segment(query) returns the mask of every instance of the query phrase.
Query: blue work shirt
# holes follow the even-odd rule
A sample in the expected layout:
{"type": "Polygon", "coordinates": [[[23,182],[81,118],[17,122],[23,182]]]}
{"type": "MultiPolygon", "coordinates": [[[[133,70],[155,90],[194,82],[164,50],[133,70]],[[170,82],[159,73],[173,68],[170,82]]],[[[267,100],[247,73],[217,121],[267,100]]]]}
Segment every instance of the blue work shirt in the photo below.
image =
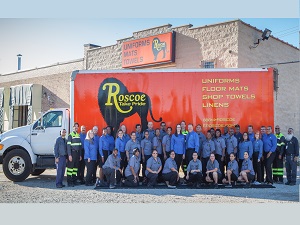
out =
{"type": "MultiPolygon", "coordinates": [[[[189,162],[189,163],[187,167],[187,172],[191,172],[191,170],[200,170],[201,173],[202,170],[202,164],[200,160],[198,159],[197,158],[195,162],[193,159],[189,162]]],[[[191,174],[195,174],[198,172],[194,172],[191,174]]]]}
{"type": "Polygon", "coordinates": [[[101,156],[105,156],[103,154],[103,150],[109,151],[109,143],[110,145],[108,135],[102,135],[99,139],[99,152],[101,156]]]}
{"type": "MultiPolygon", "coordinates": [[[[148,168],[152,170],[153,171],[158,171],[158,170],[162,165],[161,159],[158,156],[155,161],[154,157],[150,157],[147,161],[146,166],[146,168],[148,168]]],[[[150,172],[146,169],[145,173],[146,175],[146,177],[149,173],[150,172]]]]}
{"type": "Polygon", "coordinates": [[[155,136],[152,141],[153,145],[152,145],[154,149],[156,149],[158,152],[158,154],[162,154],[162,144],[160,139],[158,138],[160,137],[155,136]]]}
{"type": "Polygon", "coordinates": [[[242,141],[243,137],[242,133],[238,132],[239,133],[235,133],[234,136],[235,137],[236,137],[238,145],[241,141],[242,141]]]}
{"type": "MultiPolygon", "coordinates": [[[[129,157],[130,159],[133,155],[133,150],[134,148],[138,148],[140,151],[141,147],[140,144],[138,140],[135,140],[135,142],[131,139],[126,143],[125,147],[125,151],[128,151],[129,153],[129,157]]],[[[140,159],[141,155],[141,153],[139,156],[140,159]]]]}
{"type": "Polygon", "coordinates": [[[227,139],[231,137],[230,136],[228,132],[227,134],[224,134],[220,136],[225,140],[225,144],[227,140],[227,139]]]}
{"type": "Polygon", "coordinates": [[[84,146],[84,142],[86,137],[86,133],[80,133],[80,138],[82,146],[84,146]]]}
{"type": "Polygon", "coordinates": [[[115,147],[115,141],[113,136],[111,135],[107,135],[109,143],[109,151],[112,152],[115,147]]]}
{"type": "Polygon", "coordinates": [[[94,138],[93,138],[95,142],[95,145],[98,152],[99,150],[99,141],[100,137],[98,135],[94,135],[94,138]]]}
{"type": "Polygon", "coordinates": [[[143,134],[140,132],[136,132],[136,138],[141,144],[141,142],[143,138],[143,134]]]}
{"type": "Polygon", "coordinates": [[[143,138],[145,138],[145,131],[148,131],[149,133],[149,139],[152,143],[154,136],[155,138],[155,130],[151,129],[153,130],[146,129],[143,133],[143,138]]]}
{"type": "Polygon", "coordinates": [[[131,166],[133,168],[136,175],[138,176],[138,172],[140,168],[140,160],[138,156],[137,158],[134,154],[130,159],[128,164],[125,170],[125,176],[127,177],[131,175],[133,175],[130,169],[131,166]]]}
{"type": "Polygon", "coordinates": [[[197,134],[199,138],[199,147],[198,154],[200,154],[200,153],[203,149],[203,143],[206,139],[205,135],[201,132],[199,133],[197,133],[197,134]]]}
{"type": "Polygon", "coordinates": [[[246,170],[250,170],[250,174],[255,175],[255,173],[253,169],[253,165],[251,160],[249,158],[247,159],[248,160],[244,159],[242,164],[241,171],[246,170]]]}
{"type": "Polygon", "coordinates": [[[160,129],[160,136],[159,136],[161,141],[162,139],[163,141],[163,137],[168,134],[167,133],[165,130],[160,129]]]}
{"type": "Polygon", "coordinates": [[[165,145],[165,151],[168,152],[171,150],[171,136],[170,135],[166,135],[163,137],[162,144],[164,147],[165,145]]]}
{"type": "Polygon", "coordinates": [[[207,158],[211,156],[209,155],[215,151],[215,144],[213,140],[212,139],[208,140],[206,139],[203,143],[203,147],[202,156],[203,158],[207,158]]]}
{"type": "Polygon", "coordinates": [[[226,149],[228,156],[230,153],[234,153],[234,148],[236,148],[238,144],[237,141],[237,140],[233,135],[227,139],[226,145],[226,149]]]}
{"type": "Polygon", "coordinates": [[[141,148],[143,149],[144,153],[144,155],[148,155],[148,156],[152,154],[152,144],[150,140],[145,138],[141,141],[141,148]]]}
{"type": "Polygon", "coordinates": [[[218,137],[220,138],[214,138],[213,140],[215,144],[215,154],[217,154],[223,156],[224,156],[223,153],[223,149],[227,148],[226,147],[225,141],[223,137],[218,137]]]}
{"type": "Polygon", "coordinates": [[[253,150],[253,145],[251,141],[244,141],[239,143],[238,158],[239,159],[241,160],[244,159],[244,152],[248,151],[246,152],[248,152],[249,158],[252,158],[253,150]]]}
{"type": "Polygon", "coordinates": [[[185,138],[183,134],[178,134],[177,137],[174,133],[171,138],[171,150],[174,150],[175,152],[175,154],[185,154],[185,149],[186,151],[185,144],[185,138]]]}
{"type": "Polygon", "coordinates": [[[261,139],[257,139],[259,140],[255,140],[252,142],[253,146],[253,151],[255,152],[259,152],[258,159],[261,159],[263,151],[263,143],[261,139]]]}
{"type": "Polygon", "coordinates": [[[125,146],[126,144],[129,140],[131,140],[130,136],[127,134],[123,134],[123,138],[125,139],[125,146]]]}
{"type": "Polygon", "coordinates": [[[217,160],[214,160],[213,162],[210,160],[207,161],[207,165],[206,167],[207,171],[211,170],[215,170],[213,169],[217,168],[217,171],[216,171],[219,175],[221,172],[219,166],[219,164],[217,160]]]}
{"type": "Polygon", "coordinates": [[[251,142],[255,140],[255,134],[253,133],[249,134],[248,132],[249,141],[250,139],[251,142]]]}
{"type": "Polygon", "coordinates": [[[103,166],[103,169],[109,168],[118,170],[120,167],[120,163],[121,159],[117,154],[116,158],[113,154],[110,154],[105,162],[103,166]]]}
{"type": "Polygon", "coordinates": [[[277,147],[277,139],[275,135],[271,133],[272,134],[267,134],[263,140],[264,148],[264,152],[275,152],[277,147]]]}
{"type": "Polygon", "coordinates": [[[172,159],[170,156],[165,162],[164,167],[162,173],[165,174],[172,172],[171,169],[172,168],[173,168],[178,171],[177,169],[177,165],[175,159],[172,159]]]}
{"type": "Polygon", "coordinates": [[[96,147],[97,145],[96,146],[96,142],[93,138],[92,140],[85,139],[84,144],[84,159],[86,159],[90,158],[90,160],[97,160],[97,152],[98,152],[96,147]]]}
{"type": "Polygon", "coordinates": [[[229,161],[228,163],[227,170],[232,170],[232,173],[236,175],[238,178],[239,174],[239,167],[237,161],[234,159],[233,161],[229,161]]]}
{"type": "Polygon", "coordinates": [[[190,132],[189,132],[186,137],[186,149],[190,148],[194,148],[196,152],[199,152],[199,138],[196,132],[194,131],[190,132]]]}
{"type": "Polygon", "coordinates": [[[120,137],[118,137],[115,142],[115,148],[118,149],[118,156],[120,156],[120,152],[125,152],[125,149],[126,141],[124,137],[123,136],[121,140],[120,137]]]}

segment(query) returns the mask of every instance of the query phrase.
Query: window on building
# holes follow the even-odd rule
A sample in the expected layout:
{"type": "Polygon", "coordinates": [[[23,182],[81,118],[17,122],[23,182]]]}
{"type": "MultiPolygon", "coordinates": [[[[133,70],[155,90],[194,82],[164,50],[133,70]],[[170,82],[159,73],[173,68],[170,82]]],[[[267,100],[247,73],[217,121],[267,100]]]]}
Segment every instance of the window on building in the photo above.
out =
{"type": "Polygon", "coordinates": [[[215,68],[215,61],[201,61],[201,68],[215,68]]]}
{"type": "Polygon", "coordinates": [[[14,106],[13,121],[13,128],[19,127],[22,126],[27,125],[28,110],[28,106],[27,105],[25,106],[14,106]]]}

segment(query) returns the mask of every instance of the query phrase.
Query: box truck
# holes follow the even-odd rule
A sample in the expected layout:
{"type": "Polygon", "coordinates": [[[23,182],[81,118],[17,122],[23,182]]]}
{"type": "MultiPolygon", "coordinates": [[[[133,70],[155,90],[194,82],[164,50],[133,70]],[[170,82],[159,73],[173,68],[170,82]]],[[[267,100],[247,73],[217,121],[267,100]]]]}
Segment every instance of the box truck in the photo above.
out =
{"type": "Polygon", "coordinates": [[[63,108],[53,109],[46,112],[36,121],[29,125],[13,129],[0,135],[0,155],[3,159],[3,171],[7,178],[13,181],[22,181],[30,175],[38,175],[48,168],[55,168],[53,152],[54,143],[59,134],[60,130],[64,128],[68,132],[72,132],[72,125],[76,122],[86,126],[88,130],[97,125],[100,131],[103,127],[112,126],[115,131],[124,123],[128,132],[135,130],[135,124],[141,124],[144,131],[149,121],[154,122],[154,128],[159,128],[160,122],[165,121],[166,125],[175,128],[183,119],[187,124],[202,125],[204,132],[211,127],[222,129],[226,126],[230,127],[239,124],[242,131],[246,131],[249,124],[253,125],[254,129],[258,129],[262,125],[274,125],[274,82],[272,68],[252,68],[250,69],[214,69],[146,70],[75,71],[71,74],[70,85],[70,109],[63,108]]]}

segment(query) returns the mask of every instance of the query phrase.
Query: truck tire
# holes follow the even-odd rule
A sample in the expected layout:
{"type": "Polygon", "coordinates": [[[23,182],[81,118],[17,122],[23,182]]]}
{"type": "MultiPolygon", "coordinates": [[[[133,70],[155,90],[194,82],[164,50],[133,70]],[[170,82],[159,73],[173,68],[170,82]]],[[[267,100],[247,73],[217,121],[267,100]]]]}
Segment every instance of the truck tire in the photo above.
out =
{"type": "Polygon", "coordinates": [[[35,169],[31,174],[31,175],[36,176],[40,175],[41,174],[46,170],[44,169],[35,169]]]}
{"type": "Polygon", "coordinates": [[[21,149],[14,149],[7,153],[3,160],[3,171],[6,177],[10,180],[15,182],[19,182],[23,181],[30,175],[32,168],[32,163],[30,157],[27,152],[21,149]]]}

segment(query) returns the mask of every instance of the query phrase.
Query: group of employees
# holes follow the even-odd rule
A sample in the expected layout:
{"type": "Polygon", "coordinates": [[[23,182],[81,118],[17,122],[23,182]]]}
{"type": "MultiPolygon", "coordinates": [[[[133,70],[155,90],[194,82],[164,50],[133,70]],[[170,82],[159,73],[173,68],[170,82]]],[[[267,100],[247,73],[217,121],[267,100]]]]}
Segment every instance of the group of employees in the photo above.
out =
{"type": "Polygon", "coordinates": [[[92,130],[87,131],[84,125],[79,133],[79,123],[74,123],[73,130],[67,137],[66,130],[62,129],[54,147],[55,160],[57,167],[56,188],[64,187],[63,180],[66,169],[68,187],[83,184],[90,186],[107,186],[114,189],[116,185],[133,187],[138,186],[140,182],[150,188],[155,186],[159,182],[165,182],[169,188],[175,188],[179,183],[196,187],[209,183],[213,188],[218,188],[218,184],[222,183],[231,188],[238,181],[248,186],[252,183],[258,185],[262,183],[271,185],[274,183],[283,184],[283,163],[285,158],[286,173],[287,179],[286,185],[296,185],[297,164],[299,153],[299,145],[292,128],[288,128],[288,133],[285,137],[280,131],[280,127],[276,125],[274,134],[271,126],[261,126],[260,131],[254,131],[252,125],[248,125],[248,131],[241,133],[239,124],[229,128],[224,126],[223,134],[220,129],[211,128],[204,135],[201,125],[197,124],[195,132],[193,124],[188,124],[187,131],[185,120],[176,125],[174,133],[171,127],[167,127],[165,122],[160,122],[160,128],[153,129],[153,123],[148,121],[148,127],[143,132],[140,124],[136,124],[136,130],[127,135],[126,125],[121,125],[114,138],[112,126],[102,128],[102,136],[98,136],[98,127],[94,126],[92,130]],[[179,175],[180,167],[185,175],[181,181],[179,175]],[[97,177],[97,168],[99,168],[99,176],[97,177]]]}

